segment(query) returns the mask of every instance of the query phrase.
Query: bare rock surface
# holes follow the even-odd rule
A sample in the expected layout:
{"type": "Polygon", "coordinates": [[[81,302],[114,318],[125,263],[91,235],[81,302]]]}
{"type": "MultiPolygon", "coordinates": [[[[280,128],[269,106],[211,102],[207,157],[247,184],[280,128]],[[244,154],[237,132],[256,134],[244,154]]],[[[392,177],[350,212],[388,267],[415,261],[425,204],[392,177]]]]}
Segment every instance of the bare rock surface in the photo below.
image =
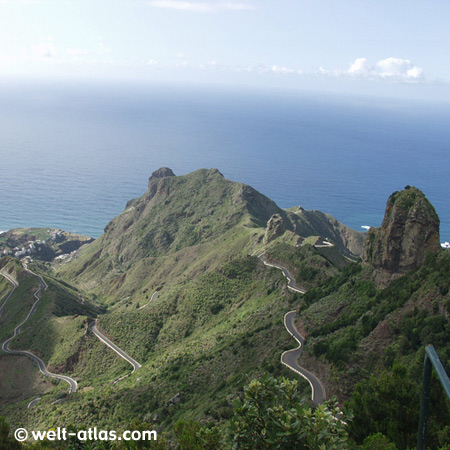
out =
{"type": "Polygon", "coordinates": [[[284,234],[286,230],[285,224],[283,219],[280,214],[273,214],[267,223],[264,239],[265,244],[269,243],[276,238],[284,234]]]}
{"type": "Polygon", "coordinates": [[[362,258],[364,262],[372,265],[386,276],[405,273],[421,265],[429,254],[438,252],[440,248],[440,242],[439,229],[440,221],[433,206],[419,189],[407,186],[403,191],[393,193],[388,200],[384,218],[380,228],[370,228],[364,247],[362,258]]]}

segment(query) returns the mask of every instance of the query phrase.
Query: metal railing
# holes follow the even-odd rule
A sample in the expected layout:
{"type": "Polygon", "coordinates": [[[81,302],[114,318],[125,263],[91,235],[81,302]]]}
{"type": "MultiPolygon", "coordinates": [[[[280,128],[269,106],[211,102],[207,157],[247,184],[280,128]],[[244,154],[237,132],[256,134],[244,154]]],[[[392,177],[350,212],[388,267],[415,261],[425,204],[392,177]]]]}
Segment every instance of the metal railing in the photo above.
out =
{"type": "Polygon", "coordinates": [[[425,349],[425,354],[423,378],[423,383],[420,414],[417,446],[417,450],[426,450],[426,439],[429,413],[429,409],[431,386],[431,382],[432,368],[434,368],[448,398],[450,401],[450,380],[440,360],[436,351],[432,345],[428,345],[425,349]]]}

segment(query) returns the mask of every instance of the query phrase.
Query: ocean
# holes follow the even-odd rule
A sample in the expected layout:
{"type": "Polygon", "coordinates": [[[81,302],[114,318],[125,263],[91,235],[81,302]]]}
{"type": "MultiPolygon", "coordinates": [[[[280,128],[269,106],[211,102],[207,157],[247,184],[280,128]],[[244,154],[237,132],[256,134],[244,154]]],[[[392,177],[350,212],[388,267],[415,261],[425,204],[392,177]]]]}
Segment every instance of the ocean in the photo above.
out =
{"type": "Polygon", "coordinates": [[[285,208],[300,205],[307,209],[317,209],[331,214],[350,227],[362,231],[364,226],[380,226],[388,196],[406,185],[413,185],[421,189],[434,205],[441,220],[441,242],[450,241],[450,210],[448,203],[450,188],[450,105],[441,103],[342,96],[327,94],[247,89],[116,82],[107,83],[47,81],[1,81],[0,87],[0,230],[22,227],[54,227],[95,237],[100,236],[108,222],[123,210],[127,201],[145,193],[150,173],[162,166],[170,167],[178,176],[202,168],[217,168],[229,179],[249,184],[285,208]]]}

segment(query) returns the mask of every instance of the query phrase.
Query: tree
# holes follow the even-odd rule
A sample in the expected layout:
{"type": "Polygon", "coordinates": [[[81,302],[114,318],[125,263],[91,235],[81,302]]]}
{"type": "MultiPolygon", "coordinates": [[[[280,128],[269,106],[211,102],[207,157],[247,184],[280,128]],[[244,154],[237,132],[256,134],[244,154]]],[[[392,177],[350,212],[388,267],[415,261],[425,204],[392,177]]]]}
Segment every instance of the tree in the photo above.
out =
{"type": "Polygon", "coordinates": [[[360,443],[370,434],[382,433],[400,448],[414,447],[417,439],[418,417],[420,398],[419,385],[409,377],[405,366],[395,363],[391,372],[385,372],[377,377],[373,376],[367,381],[359,382],[356,386],[352,397],[348,404],[356,419],[349,426],[350,436],[360,443]]]}
{"type": "Polygon", "coordinates": [[[376,433],[367,437],[364,441],[362,446],[358,450],[381,450],[379,449],[388,450],[397,450],[397,448],[387,437],[380,433],[376,433]]]}
{"type": "Polygon", "coordinates": [[[214,450],[222,448],[221,445],[220,433],[217,427],[208,428],[201,426],[198,422],[190,420],[191,421],[180,420],[175,427],[175,433],[179,443],[178,450],[214,450]]]}
{"type": "Polygon", "coordinates": [[[20,450],[21,446],[14,438],[10,436],[10,427],[3,417],[0,417],[0,448],[3,450],[14,450],[18,449],[20,450]]]}
{"type": "Polygon", "coordinates": [[[273,378],[266,374],[261,380],[253,380],[246,388],[243,400],[236,399],[234,403],[235,415],[231,422],[234,433],[233,442],[233,449],[240,450],[257,450],[261,449],[288,450],[292,449],[319,450],[323,449],[332,450],[338,450],[348,448],[347,439],[346,424],[340,410],[334,402],[322,404],[314,410],[301,401],[297,381],[283,378],[273,378]]]}

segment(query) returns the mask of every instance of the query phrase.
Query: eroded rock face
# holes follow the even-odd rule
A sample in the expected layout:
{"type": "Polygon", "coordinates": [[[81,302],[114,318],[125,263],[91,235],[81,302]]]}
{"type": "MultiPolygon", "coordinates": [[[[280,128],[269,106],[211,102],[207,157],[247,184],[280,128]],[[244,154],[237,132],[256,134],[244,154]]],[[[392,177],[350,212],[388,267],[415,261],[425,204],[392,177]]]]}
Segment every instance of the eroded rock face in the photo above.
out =
{"type": "Polygon", "coordinates": [[[162,178],[170,176],[175,176],[174,172],[169,168],[165,167],[161,168],[160,168],[152,173],[150,180],[153,179],[158,178],[162,178]]]}
{"type": "Polygon", "coordinates": [[[264,243],[266,244],[270,242],[276,238],[282,235],[286,230],[285,224],[283,219],[280,214],[273,214],[267,223],[266,231],[265,232],[264,243]]]}
{"type": "Polygon", "coordinates": [[[392,274],[399,273],[405,273],[421,265],[429,253],[434,253],[440,250],[440,242],[439,229],[440,221],[433,206],[419,189],[407,186],[404,191],[396,192],[389,197],[381,228],[370,228],[364,247],[362,258],[364,262],[372,264],[375,268],[384,270],[392,274]]]}
{"type": "Polygon", "coordinates": [[[175,177],[174,172],[170,168],[164,167],[153,172],[149,179],[148,188],[148,192],[151,198],[157,194],[157,193],[161,194],[165,193],[168,194],[165,189],[166,188],[166,184],[164,179],[168,177],[175,177]]]}

